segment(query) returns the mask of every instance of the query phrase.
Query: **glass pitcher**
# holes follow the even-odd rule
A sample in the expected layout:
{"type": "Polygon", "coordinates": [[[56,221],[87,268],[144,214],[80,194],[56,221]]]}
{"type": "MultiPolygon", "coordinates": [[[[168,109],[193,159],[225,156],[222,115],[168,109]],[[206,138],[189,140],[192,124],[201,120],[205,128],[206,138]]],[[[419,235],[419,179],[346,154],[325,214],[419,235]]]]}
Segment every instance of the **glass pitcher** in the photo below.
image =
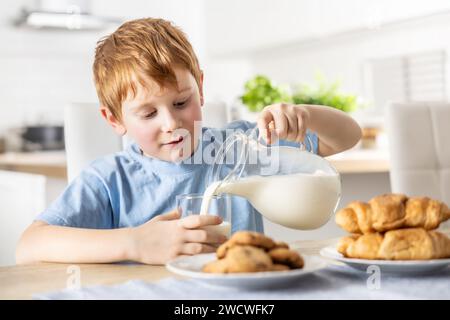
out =
{"type": "MultiPolygon", "coordinates": [[[[256,127],[248,134],[238,131],[226,139],[215,156],[214,165],[209,177],[209,185],[205,193],[205,197],[224,193],[240,196],[246,198],[258,212],[273,222],[290,228],[305,230],[315,229],[325,224],[336,210],[341,194],[341,183],[340,176],[336,169],[325,159],[308,151],[304,143],[299,148],[288,146],[281,146],[277,144],[267,145],[264,139],[258,136],[258,131],[256,127]]],[[[312,151],[312,144],[307,135],[306,142],[312,151]]],[[[207,203],[204,208],[207,212],[207,203]]]]}

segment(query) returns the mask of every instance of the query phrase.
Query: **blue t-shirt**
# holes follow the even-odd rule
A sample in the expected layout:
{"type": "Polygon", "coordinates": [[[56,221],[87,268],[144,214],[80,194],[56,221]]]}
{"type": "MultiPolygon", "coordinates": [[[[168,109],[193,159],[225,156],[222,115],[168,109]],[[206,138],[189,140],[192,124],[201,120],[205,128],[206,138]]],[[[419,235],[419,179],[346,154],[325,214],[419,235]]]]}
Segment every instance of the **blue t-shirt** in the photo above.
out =
{"type": "MultiPolygon", "coordinates": [[[[54,225],[96,229],[108,229],[139,226],[158,215],[176,209],[176,195],[182,194],[199,193],[203,194],[208,184],[207,179],[213,167],[211,164],[203,163],[198,164],[186,161],[179,163],[170,162],[142,155],[139,146],[132,142],[126,149],[120,152],[102,157],[91,163],[64,191],[50,206],[35,219],[54,225]]],[[[263,232],[262,217],[245,198],[231,195],[232,232],[239,230],[250,230],[263,232]]],[[[203,137],[220,136],[225,137],[225,130],[241,130],[245,132],[255,127],[256,123],[244,121],[233,121],[222,129],[208,128],[202,128],[203,137]],[[205,134],[209,129],[211,134],[205,134]]],[[[216,144],[224,142],[213,139],[203,140],[191,157],[196,156],[212,143],[216,144]]],[[[317,153],[318,140],[316,134],[308,131],[307,134],[312,143],[313,152],[317,153]]],[[[278,141],[278,145],[300,146],[296,142],[278,141]]]]}

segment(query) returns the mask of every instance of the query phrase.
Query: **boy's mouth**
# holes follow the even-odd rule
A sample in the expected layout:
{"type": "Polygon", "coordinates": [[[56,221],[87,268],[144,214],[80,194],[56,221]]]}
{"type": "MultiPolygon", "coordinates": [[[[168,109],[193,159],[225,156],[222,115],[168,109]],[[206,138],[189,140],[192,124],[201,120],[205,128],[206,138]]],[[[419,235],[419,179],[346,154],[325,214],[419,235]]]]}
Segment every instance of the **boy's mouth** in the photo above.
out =
{"type": "Polygon", "coordinates": [[[171,142],[164,144],[167,145],[176,145],[180,143],[184,140],[184,137],[181,136],[179,137],[178,138],[173,140],[171,142]]]}

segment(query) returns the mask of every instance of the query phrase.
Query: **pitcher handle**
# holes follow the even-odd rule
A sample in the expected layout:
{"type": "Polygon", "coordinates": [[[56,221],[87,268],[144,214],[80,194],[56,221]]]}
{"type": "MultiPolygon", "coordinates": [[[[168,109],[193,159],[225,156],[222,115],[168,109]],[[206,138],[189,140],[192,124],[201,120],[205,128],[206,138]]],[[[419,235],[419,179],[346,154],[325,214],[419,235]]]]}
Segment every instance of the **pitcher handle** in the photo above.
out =
{"type": "Polygon", "coordinates": [[[303,150],[309,152],[314,153],[313,146],[313,144],[309,135],[307,134],[306,133],[304,141],[300,143],[299,147],[303,152],[303,150]],[[307,147],[305,141],[307,141],[307,142],[309,146],[309,150],[307,147]]]}

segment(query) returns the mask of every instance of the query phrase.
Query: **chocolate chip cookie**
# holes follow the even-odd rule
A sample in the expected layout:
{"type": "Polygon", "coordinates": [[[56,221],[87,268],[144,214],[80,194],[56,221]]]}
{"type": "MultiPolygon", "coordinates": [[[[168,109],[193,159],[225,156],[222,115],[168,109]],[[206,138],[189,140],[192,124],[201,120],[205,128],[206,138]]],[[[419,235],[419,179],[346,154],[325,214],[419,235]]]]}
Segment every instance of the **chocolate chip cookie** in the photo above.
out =
{"type": "Polygon", "coordinates": [[[234,246],[239,245],[244,245],[252,246],[264,249],[269,250],[275,247],[276,243],[270,238],[260,233],[248,231],[239,231],[235,233],[228,241],[224,243],[218,248],[216,253],[218,258],[220,259],[226,256],[228,250],[234,246]]]}
{"type": "Polygon", "coordinates": [[[251,246],[241,246],[237,245],[229,249],[225,258],[220,260],[214,261],[209,263],[204,266],[203,271],[213,273],[232,273],[255,272],[268,271],[272,270],[273,264],[271,259],[267,253],[262,249],[251,246]]]}
{"type": "Polygon", "coordinates": [[[278,264],[286,265],[293,269],[296,269],[301,268],[304,266],[304,262],[302,258],[296,251],[290,250],[286,248],[281,247],[279,248],[275,248],[269,251],[268,253],[271,258],[273,262],[273,263],[278,264]]]}

